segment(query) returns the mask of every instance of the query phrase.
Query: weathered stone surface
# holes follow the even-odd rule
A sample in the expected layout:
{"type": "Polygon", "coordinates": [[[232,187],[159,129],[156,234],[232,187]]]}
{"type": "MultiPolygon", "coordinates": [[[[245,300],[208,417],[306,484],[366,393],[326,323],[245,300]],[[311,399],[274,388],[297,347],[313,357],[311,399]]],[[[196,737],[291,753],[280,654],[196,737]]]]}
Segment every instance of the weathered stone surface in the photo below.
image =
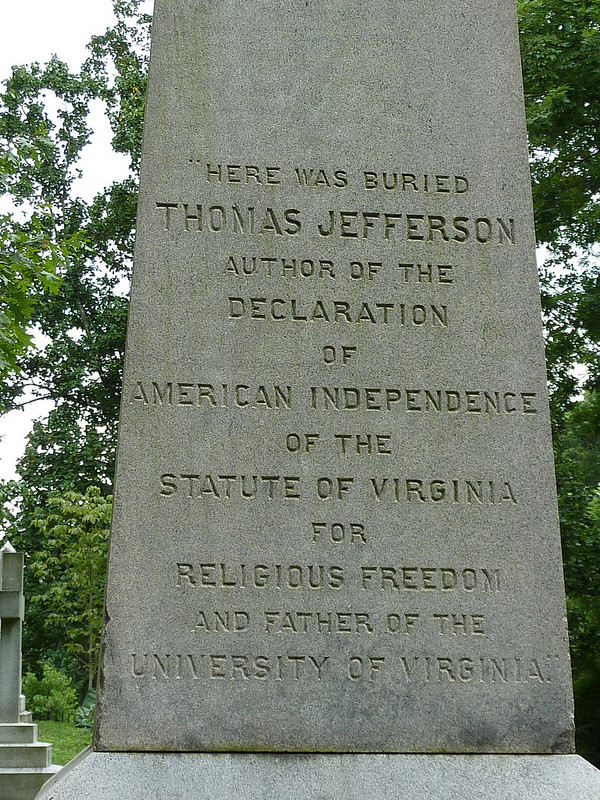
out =
{"type": "Polygon", "coordinates": [[[22,623],[24,612],[23,583],[23,554],[15,552],[10,543],[5,543],[0,553],[0,723],[13,723],[19,722],[21,689],[21,655],[22,623]]]}
{"type": "Polygon", "coordinates": [[[108,583],[106,628],[95,746],[97,750],[417,752],[569,752],[573,746],[570,680],[515,10],[513,1],[346,2],[157,0],[108,583]]]}
{"type": "Polygon", "coordinates": [[[17,767],[49,767],[51,760],[51,748],[47,743],[34,742],[32,743],[11,743],[3,744],[0,748],[0,768],[17,767]]]}
{"type": "Polygon", "coordinates": [[[37,741],[37,725],[33,724],[9,723],[0,723],[0,744],[32,743],[37,741]]]}
{"type": "Polygon", "coordinates": [[[168,796],[183,800],[207,796],[215,800],[230,800],[241,797],[260,797],[264,800],[277,800],[287,796],[302,800],[337,800],[342,797],[352,800],[417,797],[421,800],[482,800],[591,800],[596,800],[600,794],[600,773],[577,756],[324,755],[161,754],[85,753],[65,768],[57,780],[50,781],[38,796],[38,800],[86,800],[97,797],[107,800],[161,800],[168,796]]]}
{"type": "Polygon", "coordinates": [[[59,767],[54,765],[49,767],[27,768],[0,768],[0,800],[33,800],[37,795],[41,787],[59,771],[59,767]]]}
{"type": "Polygon", "coordinates": [[[22,623],[24,612],[23,579],[24,554],[15,552],[8,541],[0,549],[0,800],[33,800],[42,784],[58,771],[59,767],[51,764],[52,745],[37,741],[37,725],[30,724],[31,716],[25,709],[25,700],[21,692],[21,651],[22,623]]]}

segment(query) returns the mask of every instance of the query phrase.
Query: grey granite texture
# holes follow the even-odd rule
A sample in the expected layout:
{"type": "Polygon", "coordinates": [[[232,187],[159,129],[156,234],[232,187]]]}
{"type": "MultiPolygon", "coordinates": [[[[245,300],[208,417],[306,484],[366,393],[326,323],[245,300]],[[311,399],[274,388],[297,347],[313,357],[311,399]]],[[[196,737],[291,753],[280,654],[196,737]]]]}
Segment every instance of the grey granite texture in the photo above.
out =
{"type": "Polygon", "coordinates": [[[59,771],[60,767],[53,765],[49,767],[13,768],[0,768],[0,800],[33,800],[37,795],[41,787],[59,771]]]}
{"type": "Polygon", "coordinates": [[[30,724],[31,714],[25,710],[25,699],[21,693],[21,654],[22,624],[24,613],[23,576],[24,558],[23,553],[16,553],[8,541],[0,549],[0,800],[32,800],[44,782],[57,773],[59,767],[51,764],[52,745],[37,740],[37,725],[30,724]]]}
{"type": "Polygon", "coordinates": [[[423,800],[594,800],[600,798],[600,773],[578,756],[531,756],[351,755],[151,754],[90,753],[85,751],[40,791],[37,800],[163,800],[168,797],[183,800],[209,797],[213,800],[234,800],[238,798],[259,797],[263,800],[279,800],[283,797],[293,797],[297,800],[362,800],[367,797],[377,800],[405,800],[408,796],[423,800]]]}
{"type": "MultiPolygon", "coordinates": [[[[121,420],[95,748],[101,751],[189,751],[569,753],[574,745],[566,624],[514,0],[361,0],[219,0],[157,0],[121,420]]],[[[500,760],[459,764],[548,763],[500,760]]]]}
{"type": "Polygon", "coordinates": [[[23,553],[16,553],[8,542],[0,551],[0,723],[17,723],[20,719],[21,703],[22,625],[24,614],[23,580],[24,558],[23,553]]]}

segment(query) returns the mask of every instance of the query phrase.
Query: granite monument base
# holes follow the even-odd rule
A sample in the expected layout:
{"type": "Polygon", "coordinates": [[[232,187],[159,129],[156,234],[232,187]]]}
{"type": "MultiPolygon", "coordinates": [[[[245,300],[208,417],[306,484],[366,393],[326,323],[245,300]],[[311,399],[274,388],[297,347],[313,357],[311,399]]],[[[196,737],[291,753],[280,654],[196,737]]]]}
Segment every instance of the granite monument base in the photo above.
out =
{"type": "Polygon", "coordinates": [[[246,797],[260,797],[264,800],[279,800],[283,797],[293,797],[297,800],[353,800],[418,797],[422,800],[480,800],[483,796],[490,800],[597,800],[600,796],[600,772],[580,757],[573,755],[331,755],[203,753],[189,754],[112,753],[85,750],[43,788],[37,800],[162,800],[166,797],[182,800],[209,796],[213,800],[235,800],[246,797]]]}

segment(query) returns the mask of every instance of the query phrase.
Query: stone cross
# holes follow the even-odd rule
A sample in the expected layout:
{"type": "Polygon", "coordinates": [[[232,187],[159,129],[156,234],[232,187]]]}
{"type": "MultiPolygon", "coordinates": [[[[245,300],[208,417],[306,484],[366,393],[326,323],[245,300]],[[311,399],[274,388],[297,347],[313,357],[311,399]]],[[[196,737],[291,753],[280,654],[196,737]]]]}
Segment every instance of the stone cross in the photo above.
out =
{"type": "Polygon", "coordinates": [[[22,624],[24,615],[23,570],[24,557],[22,553],[16,553],[8,541],[0,549],[0,800],[34,800],[42,785],[57,773],[59,767],[51,764],[52,745],[37,740],[37,725],[31,723],[31,715],[25,711],[25,699],[21,694],[21,652],[22,624]]]}
{"type": "Polygon", "coordinates": [[[21,685],[21,650],[22,624],[24,616],[23,573],[23,554],[14,552],[8,544],[0,552],[0,723],[14,723],[19,722],[21,685]]]}

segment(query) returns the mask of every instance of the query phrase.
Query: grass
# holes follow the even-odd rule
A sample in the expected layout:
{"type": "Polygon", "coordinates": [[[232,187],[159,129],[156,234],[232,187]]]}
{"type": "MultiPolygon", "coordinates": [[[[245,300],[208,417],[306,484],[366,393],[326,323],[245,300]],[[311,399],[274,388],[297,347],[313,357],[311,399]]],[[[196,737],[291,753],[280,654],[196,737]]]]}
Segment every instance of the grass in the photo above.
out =
{"type": "Polygon", "coordinates": [[[78,728],[72,723],[48,721],[38,721],[38,737],[40,741],[52,743],[52,763],[63,766],[67,763],[82,750],[90,744],[91,738],[91,730],[78,728]]]}

